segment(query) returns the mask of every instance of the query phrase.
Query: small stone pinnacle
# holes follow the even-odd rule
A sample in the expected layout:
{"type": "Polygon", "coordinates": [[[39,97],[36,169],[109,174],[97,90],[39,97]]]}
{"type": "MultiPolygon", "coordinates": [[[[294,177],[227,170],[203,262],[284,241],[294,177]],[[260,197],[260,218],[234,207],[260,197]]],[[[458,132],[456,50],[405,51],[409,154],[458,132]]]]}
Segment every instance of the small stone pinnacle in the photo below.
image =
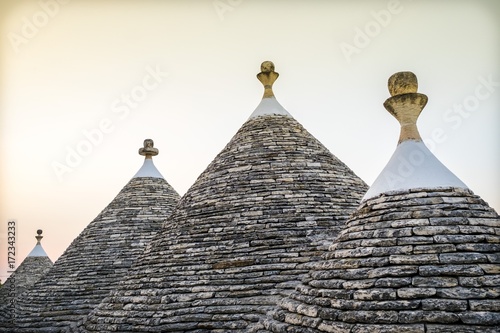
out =
{"type": "Polygon", "coordinates": [[[428,100],[427,96],[423,94],[417,93],[418,83],[416,75],[411,72],[399,72],[394,74],[389,78],[388,83],[389,91],[392,97],[388,98],[384,103],[384,107],[400,122],[401,128],[399,143],[408,140],[422,141],[416,125],[417,120],[421,112],[425,106],[428,100]]]}
{"type": "Polygon", "coordinates": [[[37,236],[34,237],[37,239],[37,245],[39,245],[42,238],[43,238],[42,233],[43,231],[40,229],[38,229],[37,232],[37,236]]]}
{"type": "Polygon", "coordinates": [[[272,91],[272,86],[280,74],[274,71],[275,67],[274,64],[270,61],[264,61],[261,65],[261,71],[257,76],[257,77],[262,84],[263,84],[265,89],[264,93],[263,98],[269,98],[274,96],[273,89],[272,91]]]}
{"type": "Polygon", "coordinates": [[[152,139],[145,139],[144,142],[144,147],[139,149],[139,154],[146,157],[146,159],[152,159],[152,156],[154,156],[158,155],[159,151],[157,148],[154,148],[154,143],[152,139]]]}

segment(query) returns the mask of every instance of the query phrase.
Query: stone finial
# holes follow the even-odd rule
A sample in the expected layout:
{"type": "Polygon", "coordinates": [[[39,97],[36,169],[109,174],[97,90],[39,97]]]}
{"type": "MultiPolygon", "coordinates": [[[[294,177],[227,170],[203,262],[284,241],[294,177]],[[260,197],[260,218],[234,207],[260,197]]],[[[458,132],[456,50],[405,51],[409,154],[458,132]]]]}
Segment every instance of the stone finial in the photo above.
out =
{"type": "Polygon", "coordinates": [[[257,77],[262,84],[263,84],[265,89],[264,93],[263,98],[269,98],[274,96],[274,94],[272,88],[273,83],[275,82],[279,75],[280,74],[274,71],[275,67],[273,63],[270,61],[264,61],[261,65],[261,71],[257,76],[257,77]]]}
{"type": "Polygon", "coordinates": [[[151,139],[145,139],[144,142],[144,147],[139,149],[139,153],[141,156],[145,156],[146,159],[152,159],[152,156],[154,156],[158,155],[159,151],[157,148],[154,148],[154,141],[151,139]]]}
{"type": "Polygon", "coordinates": [[[416,125],[417,120],[421,112],[425,106],[428,100],[427,96],[423,94],[417,93],[418,83],[416,75],[411,72],[399,72],[394,74],[389,78],[388,83],[389,91],[392,97],[388,98],[384,103],[384,107],[400,122],[401,128],[400,136],[398,144],[404,141],[409,140],[422,141],[416,125]]]}
{"type": "Polygon", "coordinates": [[[40,229],[38,229],[37,232],[37,236],[35,236],[35,237],[37,241],[37,245],[40,245],[40,242],[43,237],[42,234],[43,231],[40,229]]]}

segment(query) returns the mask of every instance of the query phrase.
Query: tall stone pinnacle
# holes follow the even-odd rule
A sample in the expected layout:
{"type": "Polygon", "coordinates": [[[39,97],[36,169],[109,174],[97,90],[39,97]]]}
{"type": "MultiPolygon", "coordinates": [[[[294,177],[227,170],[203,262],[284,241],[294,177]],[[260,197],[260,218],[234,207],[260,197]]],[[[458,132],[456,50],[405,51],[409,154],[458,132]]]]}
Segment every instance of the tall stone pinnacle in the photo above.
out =
{"type": "Polygon", "coordinates": [[[418,84],[416,75],[411,72],[399,72],[392,75],[388,81],[388,86],[391,97],[384,102],[384,106],[399,122],[401,127],[398,145],[391,158],[365,195],[363,200],[391,191],[415,188],[435,188],[452,186],[462,188],[468,188],[465,184],[438,160],[421,139],[416,123],[420,114],[427,103],[428,99],[426,95],[417,93],[418,84]]]}
{"type": "Polygon", "coordinates": [[[418,84],[416,75],[411,72],[399,72],[394,74],[389,78],[388,83],[389,91],[392,97],[388,98],[384,103],[384,107],[398,120],[401,126],[400,138],[398,143],[408,140],[422,141],[416,125],[416,122],[421,112],[427,103],[428,99],[426,95],[417,93],[418,84]]]}

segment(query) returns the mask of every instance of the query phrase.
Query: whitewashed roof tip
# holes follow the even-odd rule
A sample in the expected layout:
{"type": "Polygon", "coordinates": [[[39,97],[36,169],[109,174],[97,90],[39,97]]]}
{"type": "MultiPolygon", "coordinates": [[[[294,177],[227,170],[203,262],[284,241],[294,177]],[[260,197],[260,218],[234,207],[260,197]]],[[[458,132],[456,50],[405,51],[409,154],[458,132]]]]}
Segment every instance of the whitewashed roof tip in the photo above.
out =
{"type": "Polygon", "coordinates": [[[270,115],[280,115],[292,117],[287,111],[277,100],[274,95],[272,88],[273,84],[279,76],[279,74],[273,70],[275,69],[274,64],[270,61],[264,61],[261,65],[261,72],[256,76],[259,80],[264,86],[264,94],[261,102],[254,111],[249,118],[250,119],[255,118],[259,116],[270,115]]]}
{"type": "Polygon", "coordinates": [[[416,75],[411,72],[398,72],[389,78],[388,86],[392,97],[388,98],[384,103],[384,107],[400,122],[401,128],[399,141],[396,150],[387,164],[363,198],[365,200],[376,196],[380,194],[394,191],[421,188],[434,188],[449,187],[468,188],[465,184],[438,160],[422,141],[416,124],[418,117],[428,101],[427,95],[417,93],[418,84],[416,75]]]}
{"type": "Polygon", "coordinates": [[[144,147],[139,149],[139,154],[146,157],[142,166],[134,176],[133,178],[147,177],[158,178],[164,178],[155,166],[153,162],[152,157],[158,155],[159,151],[157,148],[154,148],[154,143],[152,139],[144,139],[144,147]]]}
{"type": "Polygon", "coordinates": [[[37,242],[35,246],[32,250],[28,255],[28,257],[48,257],[47,253],[46,253],[41,244],[41,239],[43,238],[42,234],[43,230],[39,229],[37,231],[37,236],[34,237],[37,239],[37,242]]]}

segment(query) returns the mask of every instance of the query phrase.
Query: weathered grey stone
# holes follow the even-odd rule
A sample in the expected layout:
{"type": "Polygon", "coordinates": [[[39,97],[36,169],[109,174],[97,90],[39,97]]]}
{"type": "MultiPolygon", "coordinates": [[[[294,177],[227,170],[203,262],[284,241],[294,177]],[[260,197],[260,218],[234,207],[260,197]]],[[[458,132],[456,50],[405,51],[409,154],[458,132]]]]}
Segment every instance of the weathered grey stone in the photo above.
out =
{"type": "Polygon", "coordinates": [[[488,260],[489,264],[490,263],[500,264],[500,253],[487,253],[486,256],[488,260]]]}
{"type": "Polygon", "coordinates": [[[476,226],[485,226],[494,227],[498,228],[498,220],[495,218],[468,218],[468,223],[471,225],[476,226]]]}
{"type": "Polygon", "coordinates": [[[344,282],[341,286],[342,287],[346,289],[365,289],[374,286],[376,280],[374,279],[369,279],[365,280],[353,280],[344,282]]]}
{"type": "Polygon", "coordinates": [[[395,267],[387,267],[375,268],[366,272],[368,278],[377,278],[393,276],[393,277],[412,276],[418,272],[418,266],[397,266],[395,267]]]}
{"type": "Polygon", "coordinates": [[[472,243],[468,244],[457,244],[456,246],[457,250],[461,251],[482,252],[500,252],[500,244],[489,244],[479,243],[481,244],[475,243],[472,243]]]}
{"type": "Polygon", "coordinates": [[[447,288],[442,288],[437,289],[437,296],[443,298],[466,299],[496,298],[500,297],[500,287],[493,287],[477,288],[463,287],[459,287],[447,288]]]}
{"type": "Polygon", "coordinates": [[[434,243],[434,239],[433,237],[423,236],[414,236],[410,237],[402,237],[397,239],[397,244],[400,245],[409,245],[426,244],[430,244],[434,243]]]}
{"type": "Polygon", "coordinates": [[[426,325],[427,333],[485,333],[498,333],[498,329],[495,327],[482,326],[470,325],[441,325],[429,324],[426,325]]]}
{"type": "Polygon", "coordinates": [[[474,311],[493,311],[500,312],[500,300],[496,299],[490,299],[492,300],[485,299],[481,299],[483,300],[469,300],[469,305],[471,310],[474,311]]]}
{"type": "Polygon", "coordinates": [[[414,246],[413,253],[416,254],[435,253],[440,253],[453,252],[457,251],[455,245],[451,244],[435,244],[431,245],[418,245],[414,246]]]}
{"type": "Polygon", "coordinates": [[[480,276],[484,275],[484,272],[479,265],[431,265],[427,266],[423,266],[419,267],[419,274],[422,276],[438,276],[442,275],[449,276],[480,276]]]}
{"type": "Polygon", "coordinates": [[[468,252],[466,253],[444,253],[439,255],[439,261],[444,264],[463,264],[480,263],[484,263],[488,262],[487,258],[484,254],[480,253],[474,253],[468,252]]]}
{"type": "Polygon", "coordinates": [[[405,325],[401,324],[393,325],[366,325],[358,324],[353,328],[352,333],[424,333],[425,329],[424,325],[419,324],[413,325],[405,325]]]}
{"type": "Polygon", "coordinates": [[[457,235],[436,235],[433,237],[435,243],[447,243],[456,244],[476,242],[483,242],[486,240],[486,236],[482,234],[474,235],[463,235],[459,234],[457,235]]]}
{"type": "Polygon", "coordinates": [[[401,288],[396,291],[399,298],[408,299],[421,298],[430,297],[436,295],[436,291],[437,292],[435,288],[401,288]]]}
{"type": "Polygon", "coordinates": [[[374,288],[372,289],[366,289],[358,290],[353,293],[353,298],[357,300],[392,300],[396,299],[396,292],[394,289],[390,288],[374,288]]]}
{"type": "Polygon", "coordinates": [[[418,255],[392,255],[389,257],[389,261],[391,264],[398,265],[398,264],[405,265],[434,264],[439,262],[439,258],[437,254],[422,254],[418,255]]]}
{"type": "Polygon", "coordinates": [[[463,322],[467,324],[484,325],[495,325],[500,326],[500,313],[496,312],[482,312],[471,311],[460,314],[460,318],[463,322]]]}
{"type": "Polygon", "coordinates": [[[413,252],[413,248],[410,244],[405,246],[397,246],[381,247],[377,247],[372,250],[372,255],[375,256],[384,256],[402,254],[410,254],[413,252]]]}
{"type": "Polygon", "coordinates": [[[398,319],[398,313],[395,311],[353,311],[351,312],[344,312],[338,316],[339,319],[348,323],[397,323],[398,319]]]}
{"type": "Polygon", "coordinates": [[[407,277],[405,278],[381,278],[377,279],[374,285],[376,287],[390,287],[388,288],[402,287],[409,286],[411,283],[411,277],[407,277]]]}
{"type": "Polygon", "coordinates": [[[424,322],[431,323],[454,323],[459,321],[459,315],[454,313],[447,312],[441,311],[399,311],[399,322],[404,323],[420,323],[424,322]]]}
{"type": "Polygon", "coordinates": [[[492,264],[481,264],[477,265],[486,273],[489,274],[500,274],[500,265],[492,264]]]}
{"type": "Polygon", "coordinates": [[[487,276],[473,277],[459,277],[459,283],[461,286],[468,287],[475,287],[492,286],[490,287],[500,286],[500,275],[485,275],[487,276]]]}
{"type": "Polygon", "coordinates": [[[318,325],[318,329],[322,332],[337,333],[350,333],[352,328],[354,325],[342,322],[334,322],[326,320],[324,320],[318,325]]]}
{"type": "Polygon", "coordinates": [[[416,287],[431,287],[435,288],[442,287],[454,287],[458,285],[458,279],[454,277],[417,277],[419,276],[412,278],[412,285],[416,287]]]}
{"type": "Polygon", "coordinates": [[[421,227],[414,227],[412,230],[415,235],[421,236],[430,235],[430,236],[437,235],[447,235],[458,234],[460,231],[459,227],[455,226],[423,226],[421,227]]]}
{"type": "Polygon", "coordinates": [[[422,301],[422,309],[425,311],[466,311],[468,304],[466,300],[451,300],[432,298],[427,299],[423,299],[422,301]]]}

